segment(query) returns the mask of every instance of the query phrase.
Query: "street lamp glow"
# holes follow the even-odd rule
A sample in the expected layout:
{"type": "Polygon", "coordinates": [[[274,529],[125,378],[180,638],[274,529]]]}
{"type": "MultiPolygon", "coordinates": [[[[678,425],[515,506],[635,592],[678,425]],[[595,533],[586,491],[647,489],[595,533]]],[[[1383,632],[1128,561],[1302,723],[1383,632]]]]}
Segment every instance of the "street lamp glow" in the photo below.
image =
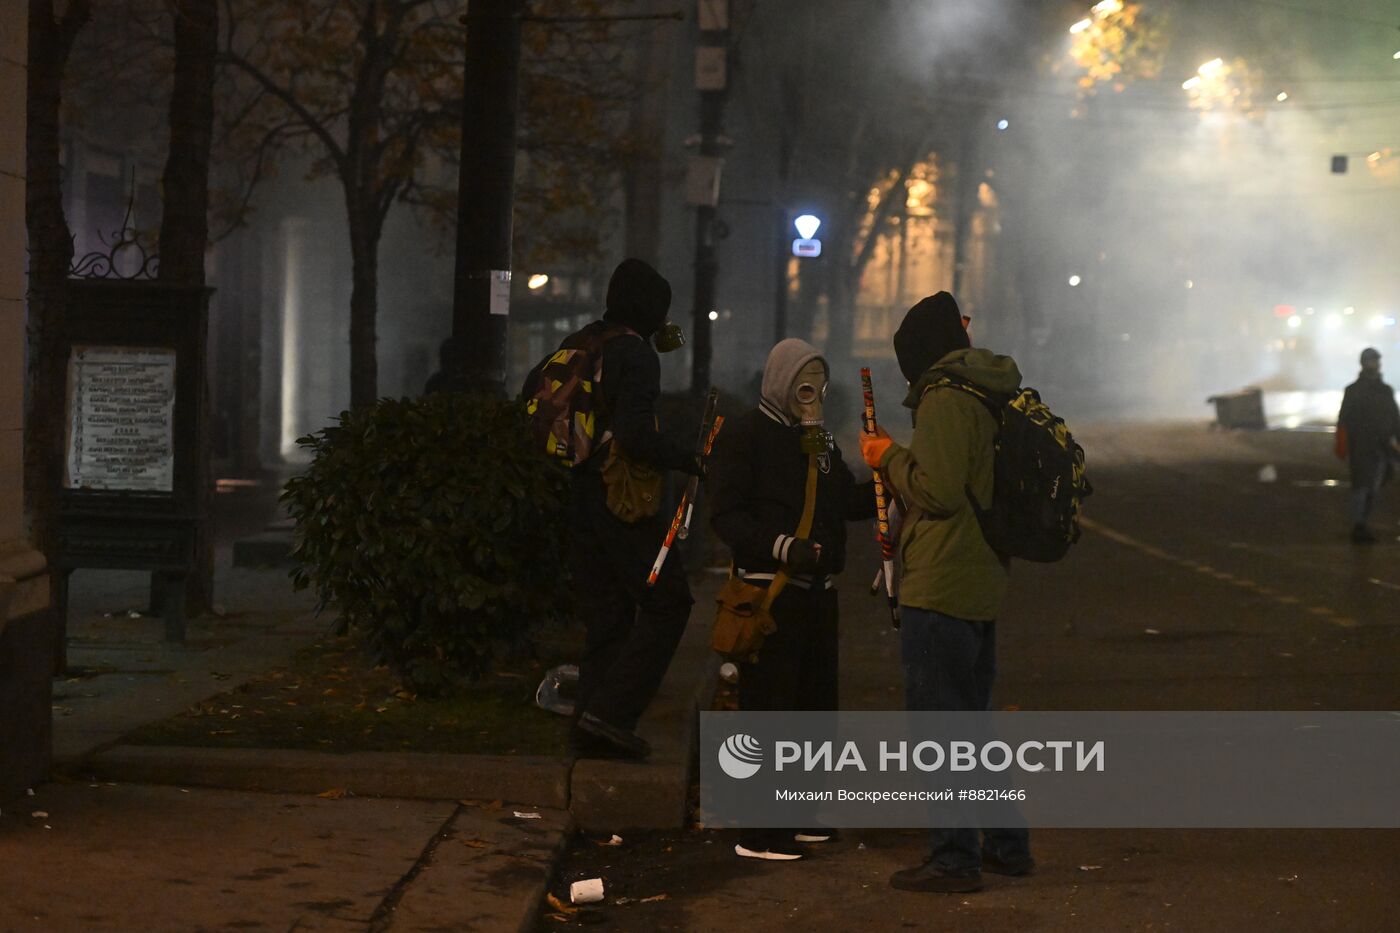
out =
{"type": "Polygon", "coordinates": [[[1076,274],[1069,276],[1068,283],[1070,287],[1076,287],[1080,284],[1082,280],[1080,276],[1076,274]]]}
{"type": "Polygon", "coordinates": [[[1182,83],[1181,87],[1184,90],[1190,90],[1200,85],[1201,81],[1200,76],[1193,76],[1182,83]]]}
{"type": "Polygon", "coordinates": [[[1085,31],[1093,24],[1090,18],[1084,18],[1072,25],[1069,29],[1070,34],[1076,35],[1085,31]]]}
{"type": "Polygon", "coordinates": [[[821,225],[821,220],[816,216],[809,214],[803,214],[795,219],[794,225],[800,236],[804,239],[812,239],[821,225]]]}
{"type": "Polygon", "coordinates": [[[1301,327],[1302,323],[1301,317],[1294,315],[1287,320],[1287,326],[1291,329],[1297,329],[1301,327]]]}
{"type": "Polygon", "coordinates": [[[1202,64],[1198,69],[1198,75],[1207,76],[1223,67],[1224,63],[1222,58],[1218,57],[1202,64]]]}
{"type": "Polygon", "coordinates": [[[1101,0],[1091,8],[1091,12],[1099,16],[1103,16],[1122,11],[1123,7],[1122,0],[1101,0]]]}
{"type": "Polygon", "coordinates": [[[1355,307],[1349,306],[1343,309],[1343,315],[1350,316],[1355,314],[1355,307]]]}
{"type": "Polygon", "coordinates": [[[708,313],[708,319],[711,321],[717,321],[719,317],[718,311],[713,310],[708,313]]]}
{"type": "Polygon", "coordinates": [[[1392,55],[1393,60],[1400,61],[1400,50],[1398,50],[1392,55]]]}
{"type": "Polygon", "coordinates": [[[535,274],[530,276],[527,282],[527,287],[531,290],[538,290],[544,287],[549,281],[549,276],[546,274],[535,274]]]}
{"type": "Polygon", "coordinates": [[[1009,128],[1009,121],[1004,118],[998,121],[996,125],[998,130],[1003,131],[1009,128]]]}
{"type": "Polygon", "coordinates": [[[1339,314],[1333,313],[1327,316],[1324,321],[1325,325],[1328,329],[1335,329],[1341,326],[1342,322],[1342,318],[1339,314]]]}
{"type": "Polygon", "coordinates": [[[1281,103],[1286,101],[1290,97],[1286,91],[1280,91],[1276,97],[1276,100],[1281,103]]]}

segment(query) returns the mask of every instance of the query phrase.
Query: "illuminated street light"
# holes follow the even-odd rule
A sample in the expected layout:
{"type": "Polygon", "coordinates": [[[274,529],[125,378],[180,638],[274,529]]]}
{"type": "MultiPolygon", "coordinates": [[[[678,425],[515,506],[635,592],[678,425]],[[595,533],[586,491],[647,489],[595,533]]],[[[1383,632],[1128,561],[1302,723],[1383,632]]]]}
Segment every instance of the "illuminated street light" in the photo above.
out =
{"type": "Polygon", "coordinates": [[[1291,329],[1297,329],[1301,327],[1302,323],[1301,317],[1294,315],[1289,318],[1286,325],[1291,329]]]}
{"type": "Polygon", "coordinates": [[[1208,76],[1224,67],[1224,63],[1222,58],[1218,57],[1202,64],[1198,69],[1198,74],[1204,76],[1208,76]]]}
{"type": "Polygon", "coordinates": [[[1286,91],[1280,91],[1276,97],[1276,100],[1281,103],[1286,101],[1290,97],[1286,91]]]}
{"type": "Polygon", "coordinates": [[[711,310],[708,314],[708,319],[713,322],[719,320],[719,315],[717,311],[711,310]]]}
{"type": "Polygon", "coordinates": [[[1071,287],[1077,287],[1082,281],[1080,276],[1076,274],[1069,276],[1068,283],[1071,287]]]}
{"type": "Polygon", "coordinates": [[[549,281],[550,277],[546,274],[535,274],[530,276],[527,282],[527,287],[531,290],[536,291],[544,287],[549,281]]]}
{"type": "Polygon", "coordinates": [[[1355,308],[1350,306],[1343,309],[1343,315],[1350,316],[1355,314],[1355,308]]]}
{"type": "Polygon", "coordinates": [[[821,225],[821,220],[817,217],[811,214],[804,214],[794,219],[794,226],[802,238],[807,239],[812,239],[821,225]]]}
{"type": "Polygon", "coordinates": [[[1200,85],[1201,83],[1201,76],[1193,76],[1182,83],[1181,87],[1184,90],[1190,90],[1200,85]]]}
{"type": "Polygon", "coordinates": [[[1073,35],[1079,34],[1090,28],[1092,24],[1092,19],[1086,18],[1073,24],[1069,29],[1069,33],[1073,35]]]}
{"type": "Polygon", "coordinates": [[[1342,318],[1339,314],[1331,313],[1325,319],[1324,324],[1329,329],[1335,329],[1341,326],[1342,322],[1342,318]]]}
{"type": "Polygon", "coordinates": [[[998,121],[996,125],[999,131],[1005,131],[1009,126],[1009,121],[1003,118],[998,121]]]}
{"type": "Polygon", "coordinates": [[[1098,16],[1106,16],[1115,13],[1121,12],[1123,8],[1123,4],[1122,0],[1101,0],[1091,8],[1091,12],[1098,16]]]}
{"type": "Polygon", "coordinates": [[[1392,55],[1393,60],[1400,60],[1400,50],[1398,50],[1392,55]]]}

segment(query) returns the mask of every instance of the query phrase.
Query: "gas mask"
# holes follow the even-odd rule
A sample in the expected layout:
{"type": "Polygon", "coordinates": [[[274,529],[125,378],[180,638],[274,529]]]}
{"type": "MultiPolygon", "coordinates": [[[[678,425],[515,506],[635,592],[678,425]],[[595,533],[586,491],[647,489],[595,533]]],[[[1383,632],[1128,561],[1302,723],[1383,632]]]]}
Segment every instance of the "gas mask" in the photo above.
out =
{"type": "Polygon", "coordinates": [[[687,341],[680,325],[667,321],[660,326],[652,336],[652,345],[658,353],[668,353],[682,348],[687,341]]]}
{"type": "Polygon", "coordinates": [[[804,453],[815,454],[828,452],[834,447],[834,438],[824,428],[823,402],[828,388],[828,375],[825,362],[814,358],[802,367],[794,379],[789,393],[788,412],[802,427],[801,448],[804,453]]]}

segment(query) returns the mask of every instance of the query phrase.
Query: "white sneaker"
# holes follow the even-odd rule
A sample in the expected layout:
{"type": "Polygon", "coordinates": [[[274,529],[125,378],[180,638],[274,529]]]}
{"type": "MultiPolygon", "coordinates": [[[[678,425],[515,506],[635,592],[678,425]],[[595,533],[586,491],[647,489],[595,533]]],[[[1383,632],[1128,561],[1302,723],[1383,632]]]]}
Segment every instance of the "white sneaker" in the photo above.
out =
{"type": "Polygon", "coordinates": [[[736,855],[746,858],[765,860],[775,860],[784,861],[799,860],[803,858],[802,854],[798,852],[783,851],[778,849],[771,848],[763,850],[756,850],[747,848],[740,844],[736,844],[734,848],[736,855]]]}

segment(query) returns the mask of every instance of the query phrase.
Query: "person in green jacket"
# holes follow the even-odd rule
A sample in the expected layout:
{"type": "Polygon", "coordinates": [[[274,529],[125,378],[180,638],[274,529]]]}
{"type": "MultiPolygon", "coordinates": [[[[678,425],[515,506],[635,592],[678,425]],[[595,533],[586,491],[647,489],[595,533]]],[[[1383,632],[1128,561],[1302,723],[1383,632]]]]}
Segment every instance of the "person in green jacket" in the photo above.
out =
{"type": "MultiPolygon", "coordinates": [[[[983,402],[969,392],[945,384],[951,378],[994,394],[1011,394],[1020,386],[1021,374],[1013,359],[971,346],[964,320],[952,295],[942,292],[918,302],[907,314],[893,339],[898,363],[911,388],[904,404],[916,413],[910,446],[897,445],[883,429],[873,436],[862,435],[862,453],[869,466],[881,470],[908,509],[900,539],[901,654],[905,677],[906,708],[911,711],[982,711],[990,709],[995,669],[995,623],[1007,588],[1009,565],[986,542],[969,497],[990,508],[993,490],[993,445],[997,424],[983,402]]],[[[929,854],[922,865],[895,873],[890,884],[899,889],[953,893],[975,891],[981,888],[983,871],[1024,876],[1035,869],[1025,829],[983,829],[980,847],[976,828],[933,829],[929,854]]]]}

